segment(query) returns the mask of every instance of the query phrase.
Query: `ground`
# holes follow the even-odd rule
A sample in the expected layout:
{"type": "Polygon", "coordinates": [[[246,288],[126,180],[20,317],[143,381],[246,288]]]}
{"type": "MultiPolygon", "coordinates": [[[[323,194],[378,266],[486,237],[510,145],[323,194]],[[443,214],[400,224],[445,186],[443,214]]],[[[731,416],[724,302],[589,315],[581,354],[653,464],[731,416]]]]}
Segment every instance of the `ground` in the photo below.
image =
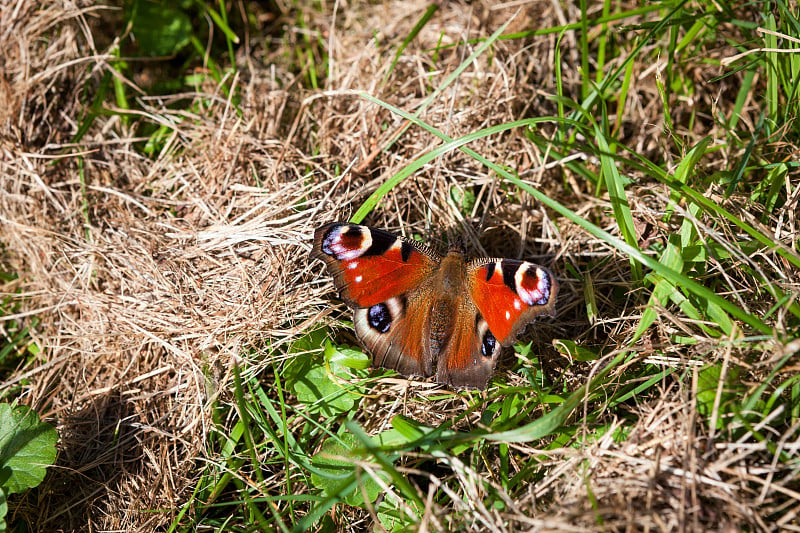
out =
{"type": "Polygon", "coordinates": [[[30,405],[59,431],[58,458],[40,487],[9,499],[8,522],[40,531],[204,529],[479,530],[798,530],[800,291],[797,77],[789,7],[708,3],[597,4],[582,11],[579,3],[418,2],[213,4],[182,8],[141,1],[124,6],[2,0],[0,4],[0,158],[4,347],[0,354],[0,401],[30,405]],[[538,321],[506,352],[486,391],[460,391],[369,367],[348,322],[351,318],[320,263],[309,257],[314,229],[328,221],[352,219],[423,241],[441,251],[461,240],[471,256],[520,258],[550,267],[561,284],[555,316],[538,321]]]}

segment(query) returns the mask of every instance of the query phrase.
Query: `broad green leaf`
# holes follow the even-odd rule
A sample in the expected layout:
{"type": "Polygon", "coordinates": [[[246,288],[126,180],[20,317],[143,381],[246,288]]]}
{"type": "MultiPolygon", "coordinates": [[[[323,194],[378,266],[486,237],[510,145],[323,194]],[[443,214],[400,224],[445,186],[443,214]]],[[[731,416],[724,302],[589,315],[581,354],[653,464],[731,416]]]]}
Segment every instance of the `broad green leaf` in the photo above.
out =
{"type": "Polygon", "coordinates": [[[414,525],[418,523],[423,512],[411,501],[396,502],[394,495],[387,495],[379,505],[377,516],[382,526],[390,533],[397,533],[417,530],[414,525]],[[415,516],[410,517],[407,513],[407,510],[415,516]]]}
{"type": "Polygon", "coordinates": [[[410,441],[403,433],[393,428],[391,428],[372,437],[376,444],[378,446],[382,448],[397,447],[406,444],[410,441]]]}
{"type": "MultiPolygon", "coordinates": [[[[365,501],[374,502],[381,490],[380,485],[372,478],[370,474],[355,463],[364,459],[352,451],[361,448],[359,440],[353,435],[349,433],[344,433],[338,439],[330,438],[325,441],[321,449],[312,459],[312,464],[318,469],[311,474],[311,479],[313,484],[324,491],[326,495],[332,495],[337,493],[344,482],[354,475],[358,481],[357,486],[346,494],[341,495],[346,503],[353,506],[359,507],[364,505],[365,501]]],[[[382,479],[387,480],[388,476],[381,474],[382,479]]],[[[376,470],[380,469],[376,464],[376,470]]]]}
{"type": "Polygon", "coordinates": [[[190,42],[192,34],[192,22],[186,14],[172,7],[170,3],[141,0],[135,0],[132,5],[131,21],[132,31],[143,55],[154,57],[175,55],[190,42]]]}
{"type": "MultiPolygon", "coordinates": [[[[704,416],[711,416],[717,396],[717,392],[722,375],[722,367],[721,362],[702,368],[698,374],[697,411],[704,416]]],[[[727,370],[724,383],[720,390],[719,407],[719,415],[717,419],[717,429],[722,429],[729,420],[725,415],[731,413],[731,402],[738,403],[738,399],[744,391],[742,386],[738,379],[740,367],[730,366],[727,370]]]]}
{"type": "Polygon", "coordinates": [[[7,526],[5,518],[8,512],[7,500],[5,494],[1,488],[0,490],[0,533],[5,533],[7,530],[7,526]]]}
{"type": "Polygon", "coordinates": [[[283,377],[288,387],[293,388],[294,384],[305,377],[305,376],[312,367],[320,364],[319,359],[319,352],[321,352],[330,332],[327,328],[320,328],[304,335],[293,343],[288,351],[291,357],[285,365],[283,369],[283,377]]]}
{"type": "Polygon", "coordinates": [[[456,208],[462,215],[466,217],[470,216],[475,205],[476,199],[474,192],[468,189],[465,189],[457,185],[450,186],[450,194],[449,198],[450,204],[456,208]]]}
{"type": "Polygon", "coordinates": [[[360,398],[346,383],[332,379],[324,366],[314,365],[304,375],[299,377],[292,386],[298,401],[307,405],[311,411],[318,412],[326,416],[334,416],[349,411],[354,407],[356,400],[360,398]]]}
{"type": "Polygon", "coordinates": [[[329,341],[326,341],[325,348],[325,357],[332,367],[341,367],[361,370],[369,368],[371,361],[370,357],[361,350],[345,347],[335,345],[329,341]]]}
{"type": "MultiPolygon", "coordinates": [[[[324,344],[324,361],[311,352],[298,355],[286,369],[284,373],[284,379],[299,401],[309,406],[312,411],[321,413],[326,416],[334,416],[351,410],[360,399],[364,389],[361,385],[348,381],[354,377],[363,377],[367,373],[364,369],[369,366],[369,357],[362,352],[348,348],[336,347],[325,337],[324,344]]],[[[307,337],[303,343],[295,343],[293,349],[306,346],[311,347],[315,341],[322,339],[316,334],[313,339],[307,337]]]]}
{"type": "Polygon", "coordinates": [[[27,406],[13,407],[9,404],[0,404],[0,489],[5,492],[6,496],[24,491],[39,485],[46,475],[46,468],[54,463],[56,456],[57,431],[49,424],[41,421],[38,414],[27,406]]]}

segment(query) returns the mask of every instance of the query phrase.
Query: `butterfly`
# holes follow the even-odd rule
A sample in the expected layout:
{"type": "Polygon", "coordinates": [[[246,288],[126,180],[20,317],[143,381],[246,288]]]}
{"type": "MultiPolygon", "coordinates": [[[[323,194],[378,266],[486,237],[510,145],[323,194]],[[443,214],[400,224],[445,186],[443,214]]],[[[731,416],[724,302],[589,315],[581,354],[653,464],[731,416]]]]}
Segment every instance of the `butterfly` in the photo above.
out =
{"type": "Polygon", "coordinates": [[[437,382],[457,388],[485,389],[503,347],[511,345],[526,326],[538,316],[553,314],[559,285],[549,270],[533,263],[511,259],[485,258],[467,260],[462,247],[452,247],[444,257],[424,244],[367,226],[335,222],[318,228],[315,232],[311,257],[320,259],[326,264],[343,301],[354,309],[355,332],[366,349],[372,354],[375,365],[392,369],[406,376],[434,376],[437,382]]]}

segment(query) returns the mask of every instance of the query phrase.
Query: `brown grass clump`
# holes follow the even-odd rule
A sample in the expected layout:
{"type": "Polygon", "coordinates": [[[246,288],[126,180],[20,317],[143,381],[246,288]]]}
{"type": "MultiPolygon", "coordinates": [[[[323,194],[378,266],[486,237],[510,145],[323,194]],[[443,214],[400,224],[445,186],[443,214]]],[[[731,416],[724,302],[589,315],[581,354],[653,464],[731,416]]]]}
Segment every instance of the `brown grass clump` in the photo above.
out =
{"type": "MultiPolygon", "coordinates": [[[[192,495],[204,464],[221,460],[208,445],[233,421],[216,419],[215,406],[233,403],[235,365],[270,384],[294,340],[342,309],[331,303],[331,285],[308,255],[313,228],[327,221],[346,218],[387,178],[439,143],[416,127],[389,143],[405,121],[355,94],[361,90],[412,113],[475,48],[463,43],[486,36],[511,19],[506,33],[559,25],[577,19],[579,7],[537,1],[518,8],[487,3],[444,3],[390,71],[394,52],[428,5],[424,3],[353,4],[335,14],[306,9],[305,28],[321,39],[330,65],[318,91],[306,84],[307,67],[295,69],[292,47],[300,32],[287,31],[282,41],[248,34],[236,55],[237,71],[222,84],[199,85],[195,92],[153,97],[137,90],[158,68],[147,62],[137,64],[136,78],[120,80],[136,97],[134,111],[120,110],[110,97],[102,101],[104,114],[87,109],[105,74],[115,76],[113,42],[99,21],[119,14],[106,7],[0,2],[0,174],[3,271],[18,274],[2,288],[19,306],[10,319],[34,326],[30,333],[42,352],[1,383],[59,428],[59,459],[42,486],[14,504],[13,517],[38,530],[146,531],[166,528],[192,495]],[[145,126],[166,125],[167,136],[151,158],[144,155],[145,126]],[[446,43],[434,62],[427,52],[446,43]]],[[[424,518],[429,529],[469,526],[489,530],[719,530],[788,528],[798,518],[780,506],[800,498],[793,474],[770,462],[771,449],[715,440],[714,431],[699,423],[692,378],[697,359],[722,360],[728,349],[664,302],[663,313],[644,342],[674,356],[666,365],[690,377],[664,380],[658,397],[629,401],[630,421],[607,415],[608,432],[578,446],[541,449],[512,444],[512,455],[542,458],[537,483],[501,511],[481,507],[483,483],[504,490],[489,473],[450,459],[446,469],[463,489],[454,508],[430,503],[424,518]],[[674,332],[698,337],[697,353],[669,353],[674,332]]],[[[460,233],[473,253],[527,258],[556,266],[563,280],[558,319],[541,325],[533,348],[545,359],[544,370],[572,392],[588,381],[598,367],[571,365],[548,341],[554,338],[573,339],[612,353],[626,348],[645,302],[630,292],[629,259],[500,181],[475,160],[453,150],[395,188],[369,217],[370,224],[424,236],[439,248],[460,233]],[[456,189],[475,193],[472,211],[461,210],[453,200],[456,189]],[[587,317],[584,287],[593,283],[598,313],[587,317]]],[[[498,41],[425,109],[423,119],[454,138],[495,124],[556,113],[554,64],[558,34],[498,41]]],[[[597,225],[614,229],[608,199],[526,139],[522,130],[471,142],[470,147],[494,162],[515,169],[524,180],[597,225]]],[[[398,413],[433,426],[456,418],[459,430],[481,427],[481,412],[458,418],[468,404],[459,397],[442,400],[438,388],[389,377],[372,384],[356,418],[367,431],[379,431],[398,413]]],[[[666,138],[654,64],[634,64],[630,105],[619,112],[616,126],[629,148],[668,168],[682,156],[666,138]]],[[[737,77],[704,86],[716,74],[700,60],[686,71],[696,78],[695,101],[675,104],[672,128],[690,145],[718,131],[710,110],[734,100],[737,77]]],[[[665,241],[674,229],[661,223],[668,188],[649,182],[628,191],[642,242],[665,241]]],[[[567,97],[580,98],[578,43],[569,31],[561,44],[564,62],[575,69],[562,75],[567,97]]],[[[362,510],[347,509],[350,529],[371,529],[372,518],[362,510]]],[[[729,154],[722,149],[706,166],[708,172],[727,168],[729,154]]],[[[435,485],[443,482],[430,472],[414,472],[413,453],[404,467],[435,485]]],[[[792,348],[769,341],[762,361],[792,348]]],[[[286,474],[276,468],[270,491],[280,495],[286,474]]],[[[745,106],[741,120],[755,122],[758,108],[745,106]]],[[[525,378],[502,369],[511,385],[526,385],[525,378]]],[[[752,442],[755,428],[742,427],[742,442],[752,442]]],[[[748,302],[753,309],[769,308],[767,298],[748,302]]],[[[274,22],[297,30],[288,14],[274,22]]],[[[784,291],[800,290],[796,279],[788,278],[784,291]]],[[[594,398],[573,416],[597,406],[594,398]]]]}

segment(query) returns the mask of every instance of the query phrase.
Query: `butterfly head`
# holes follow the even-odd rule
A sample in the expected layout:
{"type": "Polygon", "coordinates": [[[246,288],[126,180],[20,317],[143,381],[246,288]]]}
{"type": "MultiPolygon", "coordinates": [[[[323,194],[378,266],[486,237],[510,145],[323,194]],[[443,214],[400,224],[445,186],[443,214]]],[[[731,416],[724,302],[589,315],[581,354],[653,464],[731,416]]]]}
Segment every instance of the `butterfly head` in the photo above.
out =
{"type": "Polygon", "coordinates": [[[448,254],[453,253],[459,253],[462,257],[466,255],[466,249],[464,241],[463,236],[459,235],[451,241],[448,251],[448,254]]]}

